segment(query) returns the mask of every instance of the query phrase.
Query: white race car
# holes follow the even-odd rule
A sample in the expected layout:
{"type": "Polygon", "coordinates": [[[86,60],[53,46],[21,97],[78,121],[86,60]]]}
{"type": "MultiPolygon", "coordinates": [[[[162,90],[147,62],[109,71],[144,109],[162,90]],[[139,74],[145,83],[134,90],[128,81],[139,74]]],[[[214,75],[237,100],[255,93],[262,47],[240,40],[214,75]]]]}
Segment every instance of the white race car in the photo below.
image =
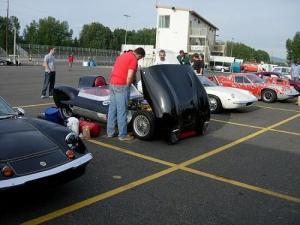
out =
{"type": "Polygon", "coordinates": [[[219,86],[217,85],[206,77],[204,76],[198,76],[198,77],[205,89],[208,95],[209,99],[211,112],[214,113],[220,112],[223,109],[235,109],[247,107],[253,105],[253,103],[257,101],[258,100],[253,94],[248,91],[236,88],[219,86]]]}

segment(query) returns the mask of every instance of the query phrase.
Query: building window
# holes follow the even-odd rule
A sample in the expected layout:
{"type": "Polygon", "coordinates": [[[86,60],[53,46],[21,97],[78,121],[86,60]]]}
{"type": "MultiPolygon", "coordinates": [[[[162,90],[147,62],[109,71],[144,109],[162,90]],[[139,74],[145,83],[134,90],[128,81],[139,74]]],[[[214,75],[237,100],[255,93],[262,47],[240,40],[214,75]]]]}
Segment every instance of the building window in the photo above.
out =
{"type": "Polygon", "coordinates": [[[170,26],[170,15],[160,15],[159,18],[159,28],[169,28],[170,26]]]}

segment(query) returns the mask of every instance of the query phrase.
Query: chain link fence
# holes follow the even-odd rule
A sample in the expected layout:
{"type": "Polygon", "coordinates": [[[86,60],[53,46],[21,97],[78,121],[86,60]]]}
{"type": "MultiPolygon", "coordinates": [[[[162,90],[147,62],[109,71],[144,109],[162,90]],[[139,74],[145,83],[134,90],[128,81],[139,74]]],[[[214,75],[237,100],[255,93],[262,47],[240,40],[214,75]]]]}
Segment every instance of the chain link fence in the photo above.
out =
{"type": "MultiPolygon", "coordinates": [[[[82,64],[87,61],[92,60],[96,62],[96,65],[103,66],[112,66],[116,58],[120,53],[119,51],[111,50],[98,49],[88,48],[70,47],[62,46],[50,46],[56,48],[55,58],[57,63],[66,63],[69,55],[72,54],[74,57],[74,63],[82,64]]],[[[36,64],[42,64],[44,56],[48,53],[49,45],[21,44],[17,45],[17,53],[19,56],[21,63],[36,64]]]]}

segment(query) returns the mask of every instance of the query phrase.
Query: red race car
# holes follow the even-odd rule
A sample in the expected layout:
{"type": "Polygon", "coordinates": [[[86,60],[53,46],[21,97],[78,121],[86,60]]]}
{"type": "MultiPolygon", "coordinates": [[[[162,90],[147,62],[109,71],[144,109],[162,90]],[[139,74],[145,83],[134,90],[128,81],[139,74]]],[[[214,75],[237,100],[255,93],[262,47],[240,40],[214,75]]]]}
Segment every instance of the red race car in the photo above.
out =
{"type": "Polygon", "coordinates": [[[259,99],[267,103],[271,103],[277,100],[283,100],[295,97],[299,95],[293,86],[289,85],[288,81],[280,84],[273,83],[271,82],[267,82],[254,74],[248,73],[236,73],[238,74],[233,74],[226,76],[210,76],[209,78],[218,84],[227,87],[233,87],[242,89],[247,90],[251,92],[259,99]]]}
{"type": "Polygon", "coordinates": [[[256,73],[257,76],[263,79],[268,82],[273,83],[279,84],[279,85],[287,82],[292,86],[299,92],[300,92],[300,80],[295,81],[290,79],[286,76],[279,73],[273,72],[268,72],[262,71],[264,72],[260,72],[256,73]]]}

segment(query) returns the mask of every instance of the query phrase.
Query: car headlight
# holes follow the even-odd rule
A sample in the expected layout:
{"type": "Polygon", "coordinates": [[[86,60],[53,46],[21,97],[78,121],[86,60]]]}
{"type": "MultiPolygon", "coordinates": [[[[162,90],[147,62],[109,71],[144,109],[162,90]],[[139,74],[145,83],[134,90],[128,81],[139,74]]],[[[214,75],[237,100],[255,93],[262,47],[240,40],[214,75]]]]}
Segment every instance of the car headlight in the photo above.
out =
{"type": "Polygon", "coordinates": [[[65,138],[65,140],[69,148],[70,147],[72,149],[76,148],[77,147],[79,142],[79,138],[77,134],[73,132],[69,133],[65,138]]]}

